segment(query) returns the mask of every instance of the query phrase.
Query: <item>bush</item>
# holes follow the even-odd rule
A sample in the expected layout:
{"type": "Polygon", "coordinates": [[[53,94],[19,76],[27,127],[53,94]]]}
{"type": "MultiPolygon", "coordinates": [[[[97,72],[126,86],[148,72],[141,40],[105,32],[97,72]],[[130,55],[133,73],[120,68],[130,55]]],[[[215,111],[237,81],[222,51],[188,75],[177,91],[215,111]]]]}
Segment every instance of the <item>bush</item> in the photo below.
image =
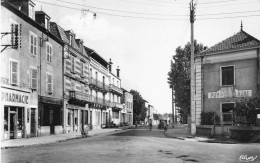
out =
{"type": "Polygon", "coordinates": [[[236,116],[235,120],[235,124],[239,125],[252,126],[256,125],[256,119],[257,109],[255,108],[258,108],[260,103],[260,99],[259,97],[256,97],[252,98],[243,98],[237,101],[235,107],[235,114],[236,116]]]}
{"type": "Polygon", "coordinates": [[[201,115],[201,124],[204,125],[214,125],[214,114],[216,113],[212,112],[202,112],[201,115]]]}

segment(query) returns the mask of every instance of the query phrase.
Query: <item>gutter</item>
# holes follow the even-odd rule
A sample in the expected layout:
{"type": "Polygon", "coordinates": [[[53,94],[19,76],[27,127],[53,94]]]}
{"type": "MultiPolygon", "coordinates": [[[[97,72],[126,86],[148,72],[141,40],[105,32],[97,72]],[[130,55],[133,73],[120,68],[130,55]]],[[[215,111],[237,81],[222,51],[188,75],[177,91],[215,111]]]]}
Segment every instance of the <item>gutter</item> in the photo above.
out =
{"type": "Polygon", "coordinates": [[[260,57],[259,59],[260,55],[260,48],[257,48],[257,95],[259,98],[260,94],[260,71],[259,67],[260,57]]]}

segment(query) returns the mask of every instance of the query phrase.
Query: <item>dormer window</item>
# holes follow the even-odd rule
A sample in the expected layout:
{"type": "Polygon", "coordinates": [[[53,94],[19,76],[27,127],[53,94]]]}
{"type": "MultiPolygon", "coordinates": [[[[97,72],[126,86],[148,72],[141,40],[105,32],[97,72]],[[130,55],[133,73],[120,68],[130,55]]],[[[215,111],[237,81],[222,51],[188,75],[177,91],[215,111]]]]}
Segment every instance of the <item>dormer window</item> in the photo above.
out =
{"type": "Polygon", "coordinates": [[[72,46],[72,35],[70,35],[69,38],[69,45],[72,46]]]}
{"type": "Polygon", "coordinates": [[[49,20],[51,20],[47,17],[45,17],[45,27],[48,31],[49,29],[49,20]]]}
{"type": "Polygon", "coordinates": [[[35,20],[35,16],[34,5],[30,3],[29,6],[29,17],[34,20],[35,20]]]}

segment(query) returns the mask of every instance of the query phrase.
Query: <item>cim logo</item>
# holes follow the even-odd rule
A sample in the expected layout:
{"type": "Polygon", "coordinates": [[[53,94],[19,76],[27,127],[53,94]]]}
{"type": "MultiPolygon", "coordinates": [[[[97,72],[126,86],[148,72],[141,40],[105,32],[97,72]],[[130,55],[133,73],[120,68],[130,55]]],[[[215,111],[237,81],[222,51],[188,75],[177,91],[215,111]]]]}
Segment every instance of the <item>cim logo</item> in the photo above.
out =
{"type": "Polygon", "coordinates": [[[250,162],[254,161],[257,157],[256,155],[255,157],[253,156],[241,155],[239,158],[240,161],[243,162],[250,162]]]}

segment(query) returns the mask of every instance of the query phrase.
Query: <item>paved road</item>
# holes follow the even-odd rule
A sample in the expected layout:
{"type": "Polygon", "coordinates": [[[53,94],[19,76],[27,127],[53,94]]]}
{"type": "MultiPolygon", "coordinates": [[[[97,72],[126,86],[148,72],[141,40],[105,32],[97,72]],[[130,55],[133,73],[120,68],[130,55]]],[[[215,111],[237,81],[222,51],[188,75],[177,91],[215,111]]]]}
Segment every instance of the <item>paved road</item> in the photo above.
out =
{"type": "Polygon", "coordinates": [[[54,163],[65,162],[69,162],[112,163],[167,163],[200,162],[202,163],[207,162],[211,163],[218,162],[222,163],[229,162],[240,162],[239,159],[240,155],[255,156],[259,157],[253,162],[260,161],[260,144],[226,144],[206,143],[174,139],[165,137],[163,131],[155,129],[151,131],[145,128],[138,128],[140,129],[128,130],[110,135],[103,135],[81,139],[77,139],[59,143],[40,146],[4,149],[1,151],[2,157],[2,162],[21,162],[25,163],[40,162],[49,162],[54,163]]]}

